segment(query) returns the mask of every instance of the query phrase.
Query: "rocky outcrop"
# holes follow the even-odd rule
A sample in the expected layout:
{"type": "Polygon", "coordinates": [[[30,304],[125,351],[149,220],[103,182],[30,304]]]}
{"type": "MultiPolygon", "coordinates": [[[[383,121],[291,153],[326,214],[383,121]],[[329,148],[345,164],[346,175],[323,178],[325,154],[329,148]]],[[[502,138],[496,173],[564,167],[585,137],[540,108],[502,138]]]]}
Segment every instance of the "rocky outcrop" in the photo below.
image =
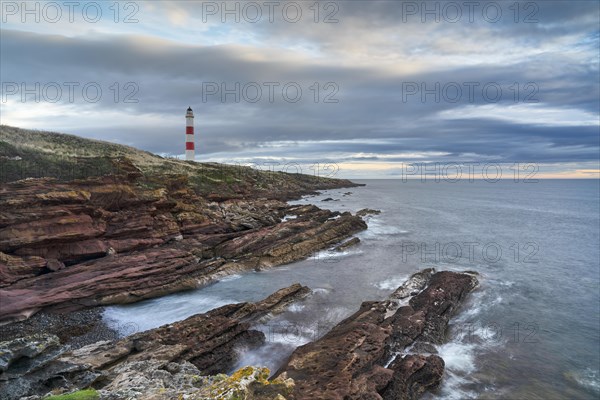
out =
{"type": "Polygon", "coordinates": [[[360,239],[358,237],[354,237],[342,243],[334,248],[334,250],[339,251],[344,251],[351,247],[352,247],[359,244],[360,243],[360,239]]]}
{"type": "Polygon", "coordinates": [[[285,400],[293,391],[293,380],[276,379],[272,381],[267,380],[270,374],[269,369],[249,366],[241,368],[230,375],[220,374],[212,376],[203,376],[198,369],[188,362],[167,364],[162,370],[151,362],[138,362],[134,364],[126,364],[115,369],[118,377],[110,384],[97,391],[99,399],[104,400],[138,399],[165,400],[181,399],[202,400],[234,400],[238,399],[275,400],[285,400]]]}
{"type": "MultiPolygon", "coordinates": [[[[265,337],[262,332],[251,329],[251,323],[282,311],[286,306],[307,296],[311,291],[306,287],[296,284],[280,290],[260,302],[232,304],[148,331],[136,333],[119,340],[101,341],[73,350],[60,345],[57,336],[46,334],[22,338],[0,343],[0,383],[0,398],[17,398],[30,395],[42,395],[53,389],[68,391],[90,387],[104,390],[108,393],[129,393],[131,399],[148,399],[150,393],[156,394],[160,380],[173,390],[184,390],[175,386],[174,382],[185,383],[190,390],[212,383],[211,379],[202,381],[201,376],[225,373],[233,369],[237,361],[239,349],[256,347],[264,343],[265,337]],[[196,374],[196,381],[191,377],[196,374]]],[[[258,376],[235,390],[246,388],[252,381],[265,381],[263,370],[258,376]]],[[[290,385],[284,385],[279,388],[285,389],[290,385]]]]}
{"type": "Polygon", "coordinates": [[[49,348],[58,346],[59,342],[57,337],[53,335],[46,335],[40,334],[24,338],[20,338],[7,342],[0,342],[0,373],[7,371],[9,367],[17,361],[23,358],[33,359],[38,356],[49,348]]]}
{"type": "Polygon", "coordinates": [[[443,375],[444,361],[437,355],[412,354],[408,346],[417,343],[443,343],[448,321],[461,304],[465,297],[477,284],[477,279],[471,273],[440,272],[436,273],[430,268],[414,275],[387,300],[362,303],[360,310],[340,323],[318,341],[297,348],[276,375],[282,378],[292,378],[295,382],[295,399],[339,399],[358,398],[415,400],[426,390],[438,385],[443,375]]]}
{"type": "Polygon", "coordinates": [[[319,340],[297,348],[271,380],[267,369],[251,367],[243,368],[228,376],[221,374],[232,370],[236,363],[240,349],[249,349],[264,345],[264,333],[252,329],[252,324],[269,318],[310,293],[309,289],[298,284],[280,290],[260,302],[232,304],[148,331],[136,333],[119,340],[101,341],[73,350],[59,344],[56,335],[44,334],[0,343],[0,397],[33,396],[28,400],[37,400],[48,391],[67,392],[90,387],[96,389],[101,400],[132,399],[231,399],[238,398],[283,400],[361,398],[391,400],[416,400],[426,391],[438,386],[444,373],[444,361],[437,355],[433,345],[444,342],[448,322],[478,283],[474,273],[436,272],[432,269],[426,269],[414,275],[390,295],[388,300],[364,302],[356,313],[341,322],[319,340]]]}
{"type": "Polygon", "coordinates": [[[366,227],[362,219],[351,214],[334,212],[311,206],[290,206],[276,199],[230,199],[219,202],[210,201],[189,188],[186,177],[171,177],[165,181],[163,187],[151,188],[146,181],[139,181],[129,176],[109,176],[66,183],[47,178],[24,180],[1,186],[0,194],[0,323],[27,318],[42,309],[63,311],[106,304],[127,303],[198,287],[228,274],[273,267],[308,257],[315,252],[332,246],[366,227]],[[285,214],[297,215],[296,219],[283,221],[285,214]]]}
{"type": "Polygon", "coordinates": [[[293,380],[289,379],[280,379],[268,380],[270,373],[269,369],[265,368],[258,368],[249,366],[240,369],[231,375],[204,387],[190,396],[195,399],[228,400],[236,399],[279,400],[291,399],[293,394],[294,384],[293,380]]]}
{"type": "Polygon", "coordinates": [[[22,279],[36,276],[42,274],[49,261],[41,257],[34,256],[28,257],[21,257],[13,256],[0,252],[0,287],[9,285],[22,279]]]}
{"type": "Polygon", "coordinates": [[[378,215],[382,212],[380,210],[376,210],[368,208],[367,208],[357,211],[356,215],[362,217],[370,215],[378,215]]]}

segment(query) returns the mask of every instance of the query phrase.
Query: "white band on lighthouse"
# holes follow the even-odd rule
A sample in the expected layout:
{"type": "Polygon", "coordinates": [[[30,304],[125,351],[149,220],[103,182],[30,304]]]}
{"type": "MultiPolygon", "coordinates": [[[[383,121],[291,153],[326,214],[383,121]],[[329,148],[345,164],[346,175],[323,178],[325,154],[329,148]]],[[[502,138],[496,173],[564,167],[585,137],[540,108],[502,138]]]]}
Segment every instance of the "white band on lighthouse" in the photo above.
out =
{"type": "Polygon", "coordinates": [[[193,120],[194,118],[192,109],[189,107],[186,114],[186,150],[185,152],[186,156],[186,160],[194,161],[195,157],[195,148],[194,131],[193,120]]]}

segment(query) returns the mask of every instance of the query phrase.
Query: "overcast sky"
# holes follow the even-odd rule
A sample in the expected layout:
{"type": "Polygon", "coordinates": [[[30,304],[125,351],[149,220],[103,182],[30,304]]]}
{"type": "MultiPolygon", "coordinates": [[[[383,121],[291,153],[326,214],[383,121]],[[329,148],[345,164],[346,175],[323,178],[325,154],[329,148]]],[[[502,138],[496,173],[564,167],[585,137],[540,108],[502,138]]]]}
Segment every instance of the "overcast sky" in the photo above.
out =
{"type": "Polygon", "coordinates": [[[195,114],[196,160],[248,163],[299,163],[306,169],[313,164],[335,164],[338,177],[398,177],[407,167],[426,163],[533,164],[539,167],[538,177],[598,177],[600,142],[599,77],[600,1],[481,1],[474,2],[322,1],[197,2],[193,1],[77,2],[2,2],[1,58],[2,124],[63,132],[135,146],[162,155],[181,156],[184,152],[186,108],[191,105],[195,114]]]}

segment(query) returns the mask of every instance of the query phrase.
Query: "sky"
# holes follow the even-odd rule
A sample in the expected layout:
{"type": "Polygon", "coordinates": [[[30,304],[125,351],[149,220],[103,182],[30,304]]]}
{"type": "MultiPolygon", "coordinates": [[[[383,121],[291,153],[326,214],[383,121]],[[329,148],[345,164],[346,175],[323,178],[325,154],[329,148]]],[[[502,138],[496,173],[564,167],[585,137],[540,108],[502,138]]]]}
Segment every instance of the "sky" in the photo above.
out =
{"type": "Polygon", "coordinates": [[[183,157],[185,146],[185,111],[189,105],[195,112],[196,160],[224,162],[350,178],[405,178],[433,172],[450,179],[459,176],[513,178],[516,169],[525,175],[532,170],[537,178],[600,178],[600,1],[374,1],[72,1],[1,1],[0,73],[2,88],[0,123],[25,128],[55,131],[134,146],[164,156],[183,157]]]}

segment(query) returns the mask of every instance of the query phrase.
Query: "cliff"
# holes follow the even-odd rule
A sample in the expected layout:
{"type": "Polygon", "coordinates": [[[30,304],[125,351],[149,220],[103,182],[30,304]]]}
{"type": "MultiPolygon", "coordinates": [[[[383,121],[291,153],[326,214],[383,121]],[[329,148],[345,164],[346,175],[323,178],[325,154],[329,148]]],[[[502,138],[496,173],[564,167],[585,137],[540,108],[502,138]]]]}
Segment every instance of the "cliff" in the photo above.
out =
{"type": "Polygon", "coordinates": [[[272,171],[269,166],[246,166],[242,164],[225,164],[192,162],[171,158],[167,158],[119,144],[87,139],[71,135],[22,129],[0,124],[0,183],[6,183],[27,178],[54,178],[61,182],[110,175],[134,175],[138,178],[138,185],[153,188],[163,187],[166,182],[185,177],[187,186],[200,196],[210,199],[221,200],[236,198],[265,198],[286,200],[319,190],[342,187],[358,186],[349,180],[328,178],[334,173],[334,169],[321,166],[319,170],[303,170],[292,164],[281,166],[286,172],[272,171]]]}
{"type": "MultiPolygon", "coordinates": [[[[110,174],[86,176],[80,179],[69,176],[27,178],[3,183],[0,189],[0,323],[26,318],[43,309],[66,310],[118,303],[128,303],[198,287],[226,274],[272,267],[308,257],[314,252],[328,247],[367,227],[360,217],[319,209],[313,206],[301,207],[287,205],[283,200],[321,189],[351,185],[349,181],[322,178],[297,174],[257,171],[250,168],[169,160],[131,148],[59,134],[30,132],[14,128],[1,127],[4,173],[19,163],[48,163],[48,169],[40,173],[62,168],[75,160],[72,153],[77,148],[86,148],[87,154],[78,166],[107,163],[111,164],[110,174]],[[211,171],[208,175],[196,175],[200,171],[211,171]],[[286,214],[297,218],[283,221],[286,214]],[[118,151],[119,157],[105,158],[118,151]]],[[[23,175],[33,171],[23,167],[23,175]]]]}

